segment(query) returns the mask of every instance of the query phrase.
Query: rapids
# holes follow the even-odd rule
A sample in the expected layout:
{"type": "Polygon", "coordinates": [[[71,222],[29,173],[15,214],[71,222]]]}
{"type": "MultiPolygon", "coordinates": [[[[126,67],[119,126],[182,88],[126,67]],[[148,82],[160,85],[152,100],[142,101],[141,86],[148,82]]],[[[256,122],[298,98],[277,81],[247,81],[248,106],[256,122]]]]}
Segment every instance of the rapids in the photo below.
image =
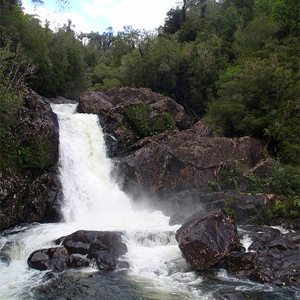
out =
{"type": "MultiPolygon", "coordinates": [[[[132,200],[118,188],[117,184],[111,176],[111,161],[107,158],[103,134],[96,115],[76,114],[76,105],[72,104],[52,105],[53,111],[57,114],[59,122],[60,144],[60,153],[59,166],[64,198],[62,200],[64,221],[57,224],[33,224],[16,227],[2,232],[0,236],[0,299],[6,300],[35,299],[150,299],[164,300],[183,299],[215,299],[213,295],[215,291],[241,291],[259,299],[297,299],[295,292],[235,278],[229,275],[223,270],[211,270],[200,274],[193,272],[183,258],[175,240],[175,232],[179,226],[169,226],[169,218],[159,211],[135,210],[132,200]],[[130,263],[130,269],[104,273],[92,268],[80,270],[69,270],[62,272],[40,271],[29,269],[27,265],[27,257],[35,250],[54,246],[53,240],[73,232],[79,229],[94,230],[118,230],[123,232],[128,249],[125,259],[130,263]]],[[[250,242],[245,232],[245,244],[250,242]]]]}

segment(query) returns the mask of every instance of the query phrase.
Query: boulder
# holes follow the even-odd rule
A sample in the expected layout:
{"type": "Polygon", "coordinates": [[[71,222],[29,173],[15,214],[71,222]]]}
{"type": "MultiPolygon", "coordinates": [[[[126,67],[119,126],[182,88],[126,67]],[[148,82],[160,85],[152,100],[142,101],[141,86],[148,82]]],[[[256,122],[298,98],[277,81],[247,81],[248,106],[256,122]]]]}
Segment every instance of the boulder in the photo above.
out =
{"type": "Polygon", "coordinates": [[[112,107],[113,109],[113,104],[110,102],[108,97],[103,92],[89,91],[85,91],[80,97],[80,99],[78,107],[78,111],[84,113],[96,114],[103,115],[108,112],[112,107]]]}
{"type": "Polygon", "coordinates": [[[42,249],[34,252],[30,255],[27,261],[29,267],[40,270],[63,270],[67,268],[66,260],[68,256],[68,253],[66,248],[62,247],[58,247],[56,248],[42,249]]]}
{"type": "Polygon", "coordinates": [[[129,268],[128,262],[124,261],[118,261],[119,257],[123,255],[127,252],[127,248],[126,244],[122,242],[122,233],[118,232],[98,231],[91,231],[79,230],[67,236],[61,237],[54,242],[58,245],[63,245],[56,248],[53,248],[38,250],[29,255],[28,262],[29,267],[41,270],[63,270],[69,268],[81,268],[96,264],[99,270],[112,271],[119,268],[129,268]]]}
{"type": "Polygon", "coordinates": [[[79,268],[88,267],[90,263],[88,259],[79,256],[73,255],[69,255],[67,249],[63,247],[55,247],[53,248],[43,249],[35,251],[30,255],[27,261],[29,267],[40,270],[45,270],[60,271],[64,270],[68,268],[79,268]]]}
{"type": "Polygon", "coordinates": [[[206,214],[204,218],[193,220],[184,224],[176,233],[176,238],[179,247],[184,257],[193,268],[198,271],[204,270],[214,265],[229,254],[238,242],[237,229],[232,218],[225,214],[220,208],[206,214]]]}
{"type": "Polygon", "coordinates": [[[122,232],[98,231],[90,231],[80,230],[71,234],[56,241],[58,243],[62,243],[69,253],[73,253],[86,254],[92,257],[92,253],[102,251],[109,251],[114,253],[118,256],[125,254],[127,251],[126,243],[125,245],[122,241],[122,232]]]}

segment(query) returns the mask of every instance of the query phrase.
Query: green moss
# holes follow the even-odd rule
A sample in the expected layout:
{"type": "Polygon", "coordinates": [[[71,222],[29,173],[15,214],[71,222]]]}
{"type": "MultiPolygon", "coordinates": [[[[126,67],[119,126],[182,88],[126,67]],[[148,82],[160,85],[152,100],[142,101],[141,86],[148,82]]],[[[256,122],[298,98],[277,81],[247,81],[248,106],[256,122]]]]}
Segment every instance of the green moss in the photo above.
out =
{"type": "Polygon", "coordinates": [[[223,210],[225,214],[229,216],[233,219],[236,219],[235,211],[229,208],[224,208],[223,210]]]}
{"type": "Polygon", "coordinates": [[[142,137],[150,136],[158,134],[167,130],[175,128],[175,122],[172,117],[169,113],[164,113],[160,116],[153,118],[148,118],[151,110],[149,106],[142,103],[132,106],[128,106],[124,108],[123,113],[125,117],[126,122],[126,126],[130,127],[134,132],[142,137]]]}

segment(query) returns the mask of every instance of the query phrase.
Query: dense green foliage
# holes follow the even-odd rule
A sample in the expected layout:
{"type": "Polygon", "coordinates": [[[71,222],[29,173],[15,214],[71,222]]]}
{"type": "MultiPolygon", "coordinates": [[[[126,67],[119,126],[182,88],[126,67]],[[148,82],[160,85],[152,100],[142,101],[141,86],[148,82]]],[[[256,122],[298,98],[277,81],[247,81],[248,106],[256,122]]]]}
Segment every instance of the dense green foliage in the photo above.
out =
{"type": "MultiPolygon", "coordinates": [[[[16,53],[23,57],[17,65],[20,75],[24,67],[30,65],[31,73],[27,72],[22,81],[43,95],[50,96],[60,95],[77,99],[85,89],[104,91],[110,88],[126,86],[137,87],[149,87],[154,91],[172,97],[196,118],[204,117],[213,124],[218,132],[230,137],[248,135],[262,140],[270,154],[285,164],[299,166],[300,158],[299,137],[300,133],[299,114],[299,48],[300,0],[182,0],[182,5],[170,9],[166,16],[165,23],[154,33],[137,31],[129,26],[115,35],[112,28],[101,34],[96,32],[76,34],[72,28],[72,21],[53,32],[47,23],[43,28],[35,17],[24,14],[18,1],[10,0],[2,0],[1,4],[0,33],[2,42],[4,35],[8,38],[10,52],[5,43],[1,42],[2,65],[0,72],[1,112],[3,116],[15,106],[20,105],[16,82],[9,74],[7,67],[14,59],[11,54],[16,53]]],[[[143,116],[147,111],[147,107],[136,107],[124,110],[128,124],[142,136],[146,136],[174,126],[168,116],[164,115],[157,119],[155,124],[143,124],[143,116]]],[[[1,126],[1,134],[8,143],[13,142],[9,138],[10,119],[2,117],[1,126]]],[[[21,154],[24,164],[29,158],[25,147],[21,154]]]]}

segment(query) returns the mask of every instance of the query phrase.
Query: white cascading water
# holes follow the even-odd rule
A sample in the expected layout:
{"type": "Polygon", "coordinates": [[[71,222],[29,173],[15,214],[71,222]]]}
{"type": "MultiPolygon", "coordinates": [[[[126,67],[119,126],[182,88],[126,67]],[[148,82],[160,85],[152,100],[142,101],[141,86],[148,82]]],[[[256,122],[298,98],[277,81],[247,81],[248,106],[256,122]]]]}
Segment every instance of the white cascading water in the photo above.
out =
{"type": "Polygon", "coordinates": [[[58,115],[60,138],[60,172],[64,198],[63,213],[66,222],[58,224],[37,224],[21,228],[0,237],[0,246],[1,252],[11,257],[11,261],[0,260],[0,299],[27,299],[32,287],[42,284],[43,278],[43,272],[29,269],[27,265],[27,257],[34,251],[42,248],[53,247],[53,241],[57,238],[71,233],[79,229],[92,230],[120,230],[124,233],[128,249],[125,259],[129,260],[130,266],[128,274],[132,281],[136,281],[153,293],[160,299],[174,299],[174,294],[180,299],[195,299],[201,294],[201,299],[206,299],[199,289],[194,290],[193,285],[201,283],[201,278],[190,271],[185,261],[181,258],[181,254],[174,237],[174,233],[178,226],[169,227],[169,219],[159,211],[135,211],[129,198],[118,188],[116,183],[110,177],[111,165],[106,153],[102,130],[99,126],[96,115],[76,114],[76,105],[70,104],[62,105],[53,105],[52,109],[58,115]]]}
{"type": "Polygon", "coordinates": [[[136,228],[143,226],[148,229],[159,228],[162,226],[168,226],[168,218],[164,216],[161,212],[135,212],[129,198],[118,188],[116,183],[111,180],[110,175],[111,167],[109,159],[106,156],[105,144],[102,131],[98,124],[97,115],[83,114],[76,114],[76,105],[55,105],[55,112],[59,115],[60,137],[60,166],[61,182],[63,187],[64,201],[63,214],[67,223],[76,223],[80,228],[108,230],[136,228]]]}

